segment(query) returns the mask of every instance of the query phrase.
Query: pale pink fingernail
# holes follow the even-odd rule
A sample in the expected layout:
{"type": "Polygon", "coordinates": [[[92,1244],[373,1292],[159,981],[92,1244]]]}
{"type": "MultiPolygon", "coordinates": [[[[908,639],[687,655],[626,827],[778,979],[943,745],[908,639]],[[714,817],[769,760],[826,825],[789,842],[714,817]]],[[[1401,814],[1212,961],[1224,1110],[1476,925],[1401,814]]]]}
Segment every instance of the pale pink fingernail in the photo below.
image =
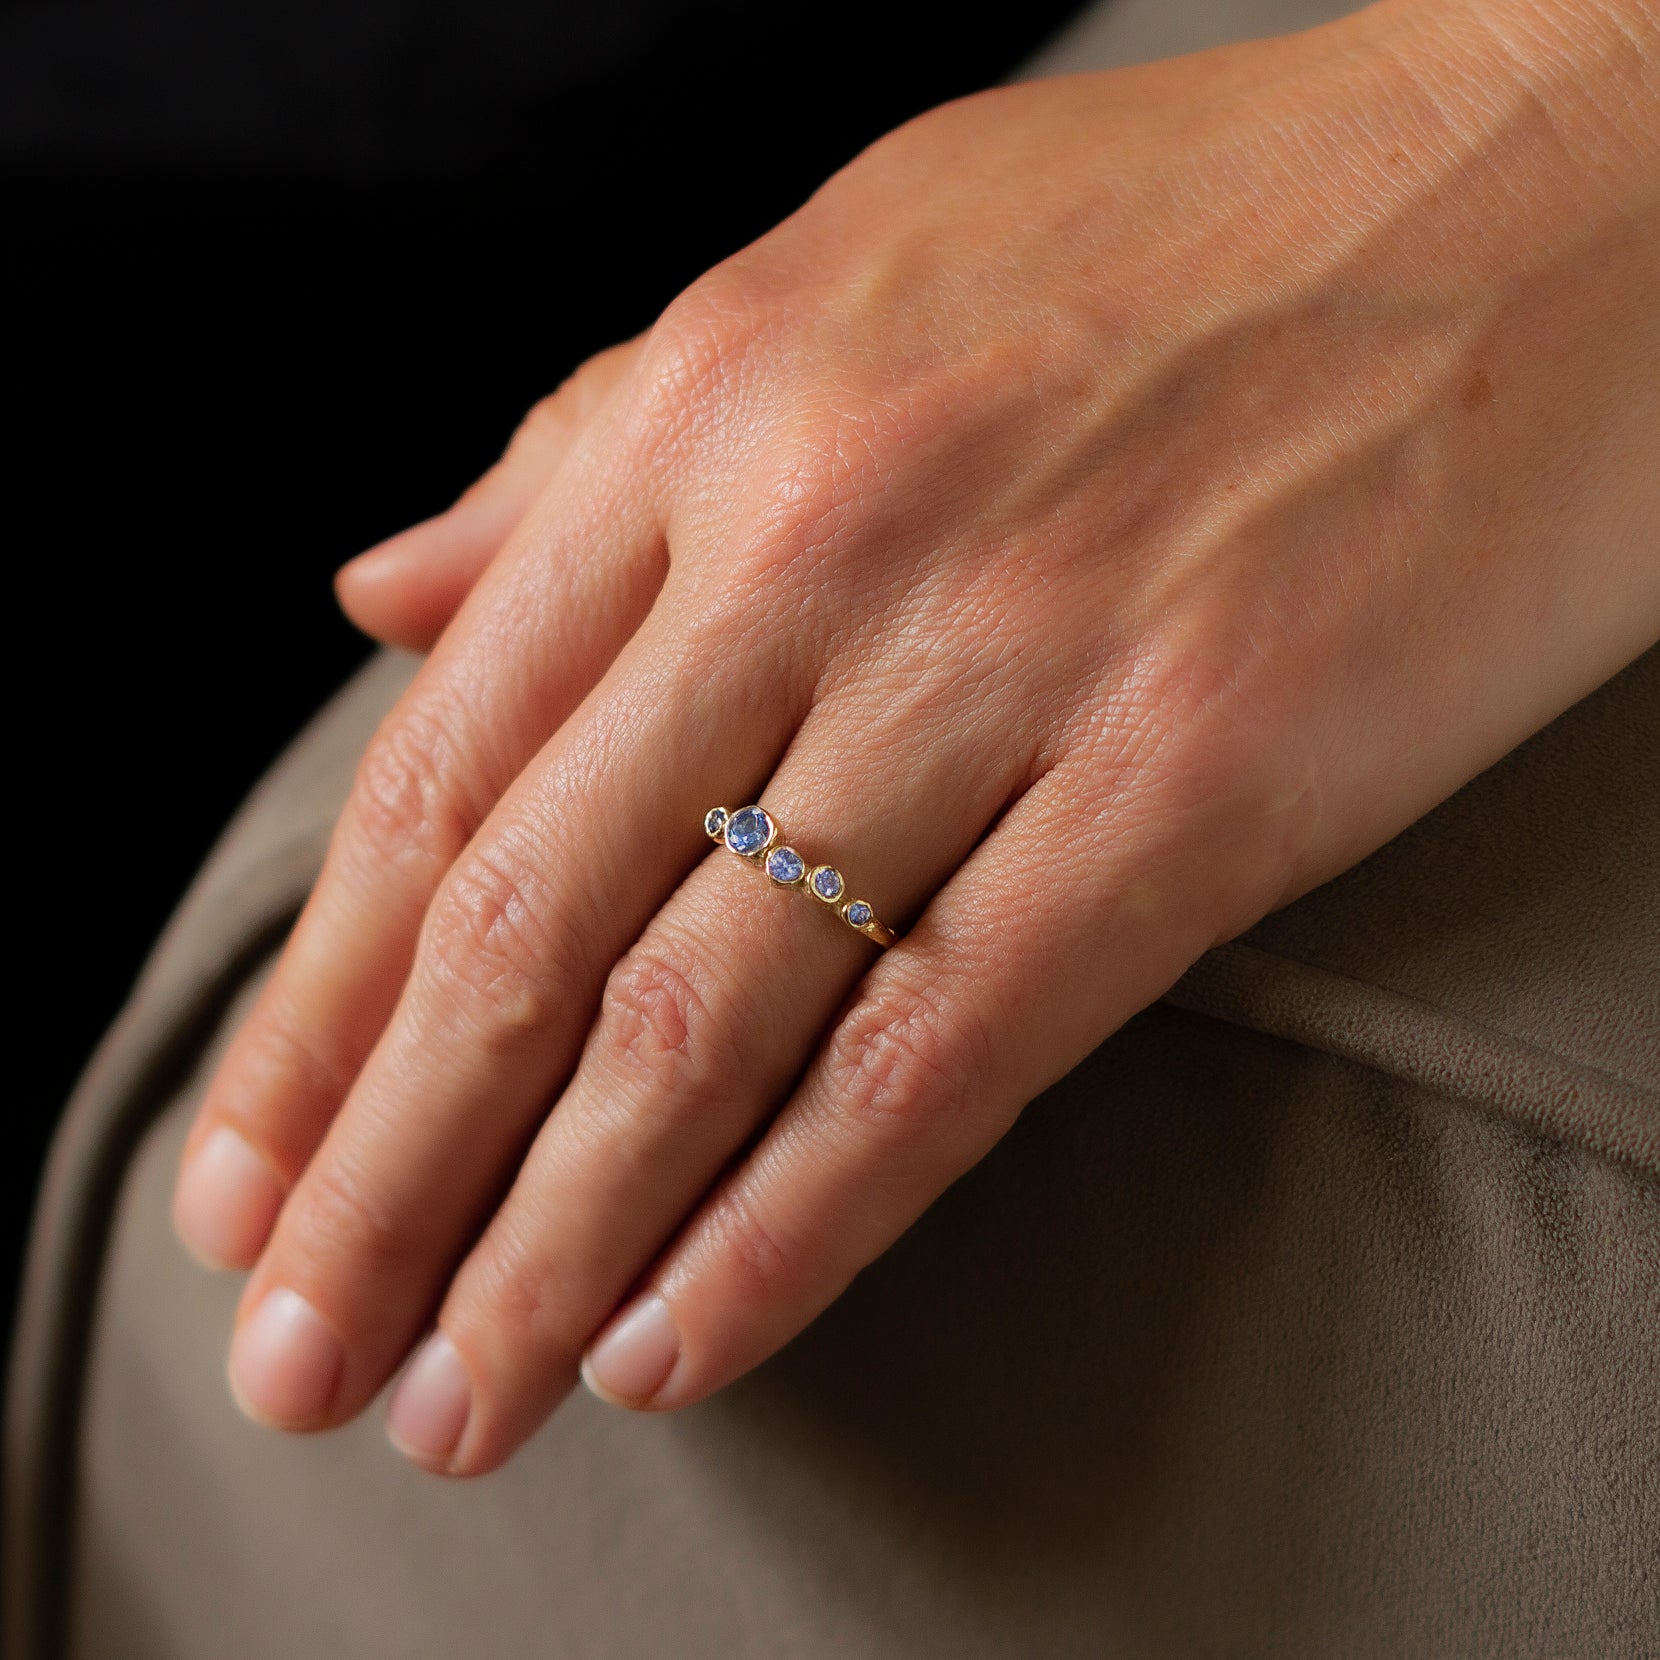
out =
{"type": "Polygon", "coordinates": [[[396,1447],[418,1462],[446,1463],[452,1456],[466,1426],[471,1406],[471,1380],[456,1347],[442,1331],[432,1334],[408,1365],[396,1389],[389,1409],[388,1432],[396,1447]]]}
{"type": "Polygon", "coordinates": [[[593,1345],[584,1358],[581,1369],[583,1380],[593,1393],[614,1405],[642,1406],[652,1403],[668,1380],[680,1356],[681,1338],[665,1299],[654,1294],[644,1298],[616,1319],[593,1345]]]}
{"type": "Polygon", "coordinates": [[[272,1166],[235,1130],[223,1124],[212,1131],[182,1169],[175,1193],[173,1213],[177,1233],[190,1251],[210,1266],[231,1268],[251,1266],[265,1245],[283,1201],[283,1193],[272,1166]]]}
{"type": "Polygon", "coordinates": [[[288,1288],[278,1288],[270,1292],[238,1330],[232,1342],[229,1369],[231,1389],[244,1413],[257,1421],[285,1428],[303,1427],[319,1418],[332,1400],[344,1371],[345,1355],[341,1340],[308,1300],[288,1288]]]}

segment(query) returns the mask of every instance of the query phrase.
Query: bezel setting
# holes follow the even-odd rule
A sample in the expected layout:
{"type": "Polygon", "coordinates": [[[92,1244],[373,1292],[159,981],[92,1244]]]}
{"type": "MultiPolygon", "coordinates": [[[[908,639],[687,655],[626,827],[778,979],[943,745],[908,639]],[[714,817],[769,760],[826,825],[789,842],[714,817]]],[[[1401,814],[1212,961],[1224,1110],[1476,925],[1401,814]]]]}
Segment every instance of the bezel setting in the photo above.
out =
{"type": "Polygon", "coordinates": [[[795,848],[784,843],[779,825],[768,810],[754,804],[732,811],[720,806],[707,810],[702,823],[708,837],[761,870],[775,886],[804,889],[849,927],[885,949],[897,942],[899,935],[877,918],[873,905],[863,899],[849,898],[847,882],[838,868],[827,864],[811,866],[795,848]]]}
{"type": "Polygon", "coordinates": [[[752,805],[740,809],[730,815],[723,827],[722,838],[727,848],[739,856],[754,861],[762,860],[778,839],[778,826],[765,809],[752,805]],[[759,826],[763,839],[751,846],[736,845],[732,837],[736,829],[741,840],[748,840],[751,827],[759,826]]]}
{"type": "Polygon", "coordinates": [[[777,885],[784,887],[799,887],[807,880],[808,868],[805,862],[794,849],[786,845],[779,845],[770,849],[765,856],[764,869],[769,879],[777,885]]]}
{"type": "Polygon", "coordinates": [[[846,882],[839,870],[829,865],[821,865],[813,868],[808,877],[809,890],[815,899],[829,906],[838,906],[846,894],[846,882]],[[823,891],[820,886],[821,878],[831,891],[823,891]]]}

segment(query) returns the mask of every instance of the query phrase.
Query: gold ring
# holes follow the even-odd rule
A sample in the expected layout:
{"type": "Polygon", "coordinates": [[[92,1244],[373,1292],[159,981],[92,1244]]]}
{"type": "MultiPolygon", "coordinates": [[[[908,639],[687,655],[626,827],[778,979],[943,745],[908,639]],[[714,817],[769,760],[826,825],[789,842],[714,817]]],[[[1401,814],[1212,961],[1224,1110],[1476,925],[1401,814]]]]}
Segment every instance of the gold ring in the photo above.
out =
{"type": "Polygon", "coordinates": [[[827,863],[811,867],[797,851],[782,842],[776,822],[766,810],[754,804],[732,812],[719,806],[705,814],[704,828],[710,838],[761,869],[778,886],[802,889],[833,910],[851,928],[885,948],[896,942],[897,934],[878,920],[868,901],[847,898],[847,885],[840,871],[827,863]]]}

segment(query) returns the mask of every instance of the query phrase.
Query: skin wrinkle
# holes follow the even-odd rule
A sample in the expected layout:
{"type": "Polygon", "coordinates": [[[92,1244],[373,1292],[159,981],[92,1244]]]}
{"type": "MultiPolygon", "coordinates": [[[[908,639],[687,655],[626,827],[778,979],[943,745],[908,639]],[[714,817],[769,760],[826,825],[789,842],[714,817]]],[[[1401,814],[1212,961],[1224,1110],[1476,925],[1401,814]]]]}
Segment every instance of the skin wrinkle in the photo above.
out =
{"type": "Polygon", "coordinates": [[[446,868],[483,820],[484,812],[476,811],[465,782],[478,763],[456,746],[448,718],[440,708],[415,708],[406,719],[377,733],[357,770],[351,800],[357,828],[366,839],[376,862],[407,863],[417,876],[446,868]]]}
{"type": "MultiPolygon", "coordinates": [[[[827,535],[823,536],[820,546],[828,541],[833,534],[840,526],[841,521],[838,517],[837,520],[833,521],[832,525],[828,531],[827,535]]],[[[1061,491],[1056,491],[1052,490],[1046,491],[1043,486],[1050,482],[1045,480],[1040,483],[1034,491],[1034,496],[1038,493],[1049,493],[1049,495],[1061,495],[1061,491]]],[[[1092,458],[1086,458],[1079,466],[1079,471],[1087,471],[1091,470],[1091,462],[1092,458]]],[[[1132,536],[1126,535],[1121,530],[1118,540],[1130,543],[1135,540],[1132,536]]],[[[870,453],[875,453],[875,447],[870,448],[870,453]]],[[[805,465],[812,465],[809,460],[805,465]]],[[[1341,432],[1335,436],[1337,437],[1341,437],[1341,432]]],[[[1258,476],[1260,476],[1260,471],[1258,471],[1258,476]]],[[[1207,345],[1211,343],[1208,341],[1207,345]]]]}
{"type": "Polygon", "coordinates": [[[246,1054],[239,1090],[227,1094],[221,1117],[268,1160],[286,1190],[300,1177],[321,1135],[315,1122],[297,1116],[269,1124],[255,1112],[244,1112],[243,1102],[260,1100],[270,1080],[300,1076],[319,1099],[341,1099],[354,1076],[352,1064],[344,1060],[334,1063],[312,1046],[299,1045],[290,1029],[276,1026],[260,1034],[261,1041],[246,1054]]]}
{"type": "MultiPolygon", "coordinates": [[[[1384,434],[1379,444],[1385,449],[1414,433],[1419,416],[1436,411],[1444,399],[1444,384],[1456,376],[1463,357],[1480,351],[1482,347],[1466,347],[1460,352],[1450,353],[1437,367],[1433,381],[1421,374],[1417,375],[1417,403],[1407,403],[1398,416],[1399,434],[1384,434]]],[[[1392,550],[1406,549],[1405,555],[1393,551],[1390,560],[1376,560],[1371,580],[1376,581],[1376,574],[1397,574],[1401,588],[1411,591],[1415,575],[1410,554],[1413,539],[1405,533],[1405,525],[1397,518],[1395,534],[1388,539],[1392,550]]],[[[1206,561],[1213,559],[1213,546],[1228,544],[1231,527],[1224,524],[1212,530],[1204,545],[1206,561]]],[[[1329,567],[1338,583],[1359,580],[1350,560],[1333,560],[1329,567]]],[[[1397,488],[1381,495],[1390,512],[1399,515],[1404,512],[1405,500],[1397,488]]],[[[1352,464],[1352,451],[1346,454],[1334,444],[1329,448],[1337,457],[1352,464]]],[[[1170,580],[1173,586],[1180,583],[1180,566],[1173,566],[1170,580]]],[[[1352,606],[1340,600],[1335,610],[1353,610],[1352,606]]],[[[1205,569],[1204,580],[1214,580],[1215,570],[1205,569]]],[[[1164,609],[1176,609],[1168,597],[1163,603],[1164,609]]],[[[1254,547],[1245,563],[1256,560],[1254,547]]],[[[1306,482],[1306,469],[1298,469],[1306,482]]],[[[1140,620],[1140,626],[1148,626],[1145,618],[1140,620]]],[[[1407,384],[1404,375],[1397,384],[1407,384]]],[[[1352,443],[1352,434],[1343,434],[1352,443]]],[[[1305,482],[1304,489],[1315,487],[1305,482]]],[[[1264,469],[1255,469],[1260,477],[1264,469]]]]}
{"type": "MultiPolygon", "coordinates": [[[[427,986],[432,1002],[451,1004],[462,1017],[452,1037],[516,1044],[524,1034],[545,1029],[563,1000],[563,988],[581,980],[561,939],[538,920],[548,911],[545,848],[513,845],[504,838],[492,845],[474,846],[450,876],[427,922],[420,961],[434,974],[427,986]],[[491,1019],[480,1029],[475,1018],[479,1003],[488,1008],[491,1019]]],[[[528,835],[521,826],[513,841],[528,835]]]]}
{"type": "MultiPolygon", "coordinates": [[[[807,459],[792,470],[791,477],[798,480],[802,475],[816,472],[819,477],[829,476],[834,506],[839,509],[846,505],[837,497],[834,487],[838,467],[824,468],[816,453],[810,447],[807,459]]],[[[823,516],[831,520],[816,545],[824,546],[839,528],[845,516],[845,511],[832,518],[830,510],[826,509],[823,516]]],[[[1206,362],[1205,354],[1214,352],[1214,340],[1203,339],[1192,355],[1206,362]]],[[[1115,539],[1133,544],[1135,525],[1126,527],[1131,534],[1121,534],[1115,539]]],[[[865,447],[867,456],[873,458],[880,454],[879,446],[866,442],[865,447]]],[[[1079,472],[1091,471],[1092,458],[1085,458],[1080,464],[1079,472]]],[[[787,544],[794,539],[789,536],[775,537],[774,545],[787,544]]],[[[833,453],[840,453],[833,442],[827,448],[833,453]]],[[[1334,423],[1326,422],[1328,432],[1334,423]]],[[[849,430],[843,425],[842,432],[849,430]]]]}
{"type": "MultiPolygon", "coordinates": [[[[627,433],[615,404],[607,399],[602,414],[559,460],[558,475],[581,485],[570,493],[576,511],[554,524],[547,493],[526,503],[528,511],[504,546],[527,556],[496,559],[487,567],[463,610],[483,649],[469,653],[446,648],[460,634],[452,628],[435,646],[429,678],[445,683],[470,710],[494,710],[492,729],[519,756],[531,751],[569,710],[567,676],[576,665],[594,661],[607,668],[621,646],[621,624],[648,609],[668,576],[668,551],[655,516],[643,530],[629,581],[619,585],[611,575],[620,516],[625,526],[637,516],[641,493],[633,488],[632,470],[644,448],[638,433],[627,433]],[[519,642],[528,632],[539,646],[535,663],[527,663],[504,708],[490,676],[497,665],[520,663],[519,642]],[[558,567],[557,553],[579,547],[589,558],[558,567]],[[613,449],[600,440],[615,437],[624,433],[613,449]],[[552,580],[556,566],[567,580],[552,580]],[[623,502],[633,511],[618,514],[623,502]]],[[[497,785],[496,795],[511,781],[511,774],[497,785]]]]}

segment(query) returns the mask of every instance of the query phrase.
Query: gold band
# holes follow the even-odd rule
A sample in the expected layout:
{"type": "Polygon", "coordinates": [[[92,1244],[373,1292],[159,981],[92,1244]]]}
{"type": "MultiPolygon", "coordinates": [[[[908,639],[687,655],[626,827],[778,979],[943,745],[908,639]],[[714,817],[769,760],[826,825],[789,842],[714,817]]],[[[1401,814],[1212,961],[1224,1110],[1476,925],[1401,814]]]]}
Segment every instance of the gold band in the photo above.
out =
{"type": "Polygon", "coordinates": [[[834,910],[845,924],[885,949],[895,943],[898,934],[879,921],[868,901],[847,898],[847,885],[840,871],[829,865],[810,866],[795,849],[784,844],[778,827],[768,810],[752,805],[733,812],[721,807],[712,808],[704,817],[704,828],[710,838],[761,869],[776,885],[804,890],[821,903],[834,910]]]}

